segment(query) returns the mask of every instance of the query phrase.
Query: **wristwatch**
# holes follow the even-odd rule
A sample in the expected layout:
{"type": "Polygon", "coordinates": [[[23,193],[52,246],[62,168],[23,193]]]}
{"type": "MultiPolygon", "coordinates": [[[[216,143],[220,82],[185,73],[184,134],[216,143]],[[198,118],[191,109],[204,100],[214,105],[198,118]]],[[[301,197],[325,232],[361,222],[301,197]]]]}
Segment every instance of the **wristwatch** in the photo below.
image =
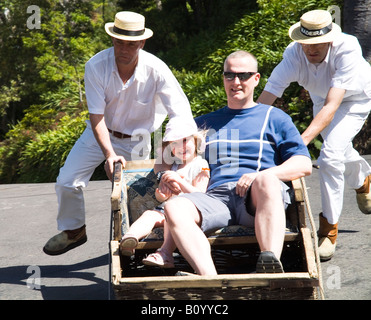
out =
{"type": "Polygon", "coordinates": [[[159,171],[156,175],[157,182],[160,183],[162,177],[165,172],[166,171],[159,171]]]}

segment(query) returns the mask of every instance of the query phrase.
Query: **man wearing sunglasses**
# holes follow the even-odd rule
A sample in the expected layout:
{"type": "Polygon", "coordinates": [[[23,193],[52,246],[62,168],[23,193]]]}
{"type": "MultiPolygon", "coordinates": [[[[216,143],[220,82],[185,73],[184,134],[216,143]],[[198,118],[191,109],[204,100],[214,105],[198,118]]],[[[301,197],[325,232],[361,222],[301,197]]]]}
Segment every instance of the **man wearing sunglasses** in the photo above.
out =
{"type": "Polygon", "coordinates": [[[314,10],[306,13],[301,17],[300,21],[292,26],[289,31],[289,35],[294,42],[287,47],[283,55],[283,59],[273,71],[258,101],[267,104],[273,104],[276,98],[281,96],[291,82],[297,82],[309,91],[313,104],[313,121],[302,134],[304,142],[307,146],[317,135],[321,134],[323,143],[318,160],[322,207],[319,219],[319,252],[322,262],[331,259],[335,251],[338,228],[338,222],[342,211],[344,187],[345,182],[355,190],[359,209],[366,214],[371,214],[371,195],[370,190],[371,168],[365,159],[361,157],[353,147],[352,141],[362,127],[368,117],[371,107],[371,66],[362,56],[362,51],[357,39],[353,36],[341,33],[341,27],[332,22],[331,14],[324,10],[314,10]]]}
{"type": "Polygon", "coordinates": [[[280,259],[285,231],[285,206],[290,203],[288,192],[289,187],[283,182],[311,174],[312,165],[309,153],[290,117],[282,111],[274,107],[255,103],[253,99],[254,90],[260,79],[256,57],[245,51],[237,51],[228,56],[224,65],[224,85],[227,97],[228,105],[214,112],[196,118],[197,125],[208,130],[206,145],[205,156],[210,166],[210,182],[206,193],[192,193],[180,196],[167,202],[165,206],[165,213],[169,228],[179,250],[199,275],[216,275],[216,270],[210,252],[209,243],[204,233],[224,226],[237,224],[254,227],[261,252],[256,265],[257,272],[284,272],[280,259]]]}

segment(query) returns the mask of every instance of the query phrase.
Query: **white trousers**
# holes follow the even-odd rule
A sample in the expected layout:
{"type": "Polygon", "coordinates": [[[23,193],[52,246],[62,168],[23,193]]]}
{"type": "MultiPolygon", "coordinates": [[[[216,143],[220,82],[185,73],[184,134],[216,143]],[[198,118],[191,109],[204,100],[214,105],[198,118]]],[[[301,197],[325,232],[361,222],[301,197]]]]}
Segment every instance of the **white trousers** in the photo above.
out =
{"type": "MultiPolygon", "coordinates": [[[[85,225],[85,208],[83,192],[82,188],[87,186],[90,179],[95,170],[105,159],[102,151],[95,138],[89,121],[87,121],[87,127],[70,152],[63,167],[60,170],[55,187],[58,200],[58,213],[57,220],[58,230],[73,230],[85,225]]],[[[111,143],[117,155],[122,155],[127,161],[137,159],[148,159],[150,152],[150,138],[148,145],[131,138],[123,139],[117,138],[111,135],[111,143]]]]}
{"type": "MultiPolygon", "coordinates": [[[[365,179],[371,172],[371,168],[365,159],[361,157],[353,147],[352,141],[356,135],[361,129],[369,114],[371,107],[371,100],[355,102],[343,102],[337,111],[330,125],[321,132],[323,143],[318,160],[321,196],[323,215],[331,225],[338,222],[340,217],[343,205],[344,183],[345,181],[350,188],[359,189],[363,184],[365,179]]],[[[314,107],[314,117],[322,108],[314,107]]]]}

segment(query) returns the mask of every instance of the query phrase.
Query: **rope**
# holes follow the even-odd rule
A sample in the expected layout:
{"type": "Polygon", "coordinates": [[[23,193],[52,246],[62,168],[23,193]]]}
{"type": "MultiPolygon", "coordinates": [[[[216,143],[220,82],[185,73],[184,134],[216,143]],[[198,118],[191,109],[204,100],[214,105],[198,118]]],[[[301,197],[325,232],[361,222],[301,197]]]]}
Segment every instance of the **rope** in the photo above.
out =
{"type": "Polygon", "coordinates": [[[304,177],[300,178],[304,196],[304,200],[308,213],[310,224],[311,224],[312,232],[314,240],[314,250],[315,254],[316,264],[318,270],[319,286],[320,295],[322,300],[326,299],[325,298],[323,286],[322,272],[321,267],[318,249],[318,240],[317,235],[315,231],[316,229],[315,224],[312,213],[309,201],[309,198],[305,181],[304,177]]]}

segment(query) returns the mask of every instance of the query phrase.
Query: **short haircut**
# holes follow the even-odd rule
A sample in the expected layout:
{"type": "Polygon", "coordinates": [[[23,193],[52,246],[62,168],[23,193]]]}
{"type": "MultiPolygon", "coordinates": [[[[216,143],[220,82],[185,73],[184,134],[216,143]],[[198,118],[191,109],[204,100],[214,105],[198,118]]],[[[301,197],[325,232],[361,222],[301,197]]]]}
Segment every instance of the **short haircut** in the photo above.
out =
{"type": "Polygon", "coordinates": [[[253,62],[253,64],[256,69],[250,71],[258,72],[258,63],[256,57],[252,54],[251,53],[244,50],[239,50],[232,53],[225,59],[224,66],[229,59],[236,58],[248,58],[252,60],[253,62]]]}

